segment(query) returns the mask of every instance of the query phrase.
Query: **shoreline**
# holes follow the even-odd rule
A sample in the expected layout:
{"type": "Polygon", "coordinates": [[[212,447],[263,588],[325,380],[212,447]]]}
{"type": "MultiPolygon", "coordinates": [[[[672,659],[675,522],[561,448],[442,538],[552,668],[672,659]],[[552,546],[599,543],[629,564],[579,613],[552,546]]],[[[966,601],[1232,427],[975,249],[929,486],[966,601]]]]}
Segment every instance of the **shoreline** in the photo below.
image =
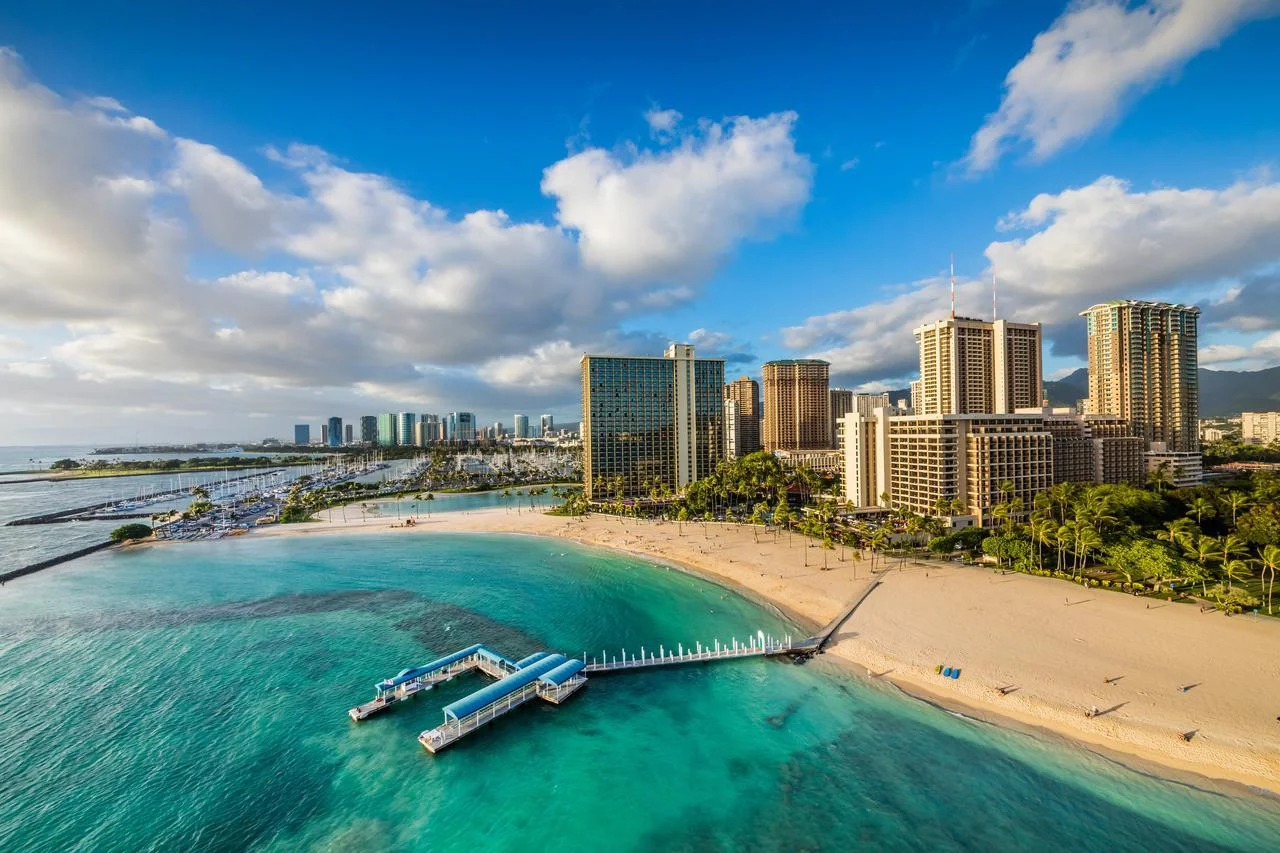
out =
{"type": "MultiPolygon", "coordinates": [[[[1076,587],[1056,580],[946,564],[878,565],[882,582],[836,634],[826,652],[856,676],[882,680],[910,697],[988,724],[1048,733],[1122,763],[1137,762],[1136,770],[1169,779],[1156,768],[1273,797],[1280,794],[1280,672],[1274,651],[1280,638],[1274,619],[1199,613],[1193,607],[1161,606],[1122,593],[1076,587]],[[933,671],[936,665],[960,666],[961,679],[944,679],[933,671]]],[[[805,629],[829,623],[871,580],[870,564],[850,549],[841,562],[838,551],[826,551],[830,571],[822,571],[823,550],[810,541],[743,525],[661,522],[606,516],[562,517],[498,507],[421,516],[413,526],[393,526],[384,517],[335,522],[327,510],[319,522],[260,529],[255,537],[376,533],[484,533],[552,536],[615,551],[690,573],[779,612],[805,629]]]]}

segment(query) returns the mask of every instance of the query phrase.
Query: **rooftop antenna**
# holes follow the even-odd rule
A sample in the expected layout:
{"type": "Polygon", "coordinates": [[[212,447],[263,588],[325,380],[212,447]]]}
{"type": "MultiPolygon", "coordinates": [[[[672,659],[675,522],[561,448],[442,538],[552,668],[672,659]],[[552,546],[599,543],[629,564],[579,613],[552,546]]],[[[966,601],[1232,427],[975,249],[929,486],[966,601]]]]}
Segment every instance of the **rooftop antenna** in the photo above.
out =
{"type": "Polygon", "coordinates": [[[955,319],[956,315],[955,306],[955,283],[954,260],[954,253],[950,254],[950,286],[951,308],[951,319],[955,319]]]}
{"type": "Polygon", "coordinates": [[[997,300],[997,281],[996,276],[993,271],[992,278],[992,295],[993,317],[993,321],[998,319],[997,300]]]}

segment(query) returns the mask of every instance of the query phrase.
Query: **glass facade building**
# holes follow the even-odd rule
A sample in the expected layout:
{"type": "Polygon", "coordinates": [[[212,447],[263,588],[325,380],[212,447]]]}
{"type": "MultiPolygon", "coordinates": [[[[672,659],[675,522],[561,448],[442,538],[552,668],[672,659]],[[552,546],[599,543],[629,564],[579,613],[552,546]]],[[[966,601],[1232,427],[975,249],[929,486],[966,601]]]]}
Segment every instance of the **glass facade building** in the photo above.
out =
{"type": "Polygon", "coordinates": [[[663,358],[645,357],[584,356],[581,362],[583,397],[582,439],[585,488],[589,500],[649,497],[656,491],[673,493],[711,472],[724,456],[724,360],[695,358],[691,345],[671,345],[663,358]]]}

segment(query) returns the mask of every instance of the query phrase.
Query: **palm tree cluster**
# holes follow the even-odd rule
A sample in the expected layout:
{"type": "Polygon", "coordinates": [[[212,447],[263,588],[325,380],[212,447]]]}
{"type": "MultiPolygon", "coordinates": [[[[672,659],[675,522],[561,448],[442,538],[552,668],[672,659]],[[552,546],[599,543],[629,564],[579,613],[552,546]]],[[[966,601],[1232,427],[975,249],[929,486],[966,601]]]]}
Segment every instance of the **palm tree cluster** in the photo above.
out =
{"type": "Polygon", "coordinates": [[[1059,484],[1036,496],[1027,524],[1007,523],[1002,533],[983,542],[985,553],[1008,558],[1014,568],[1058,575],[1081,581],[1095,561],[1124,579],[1123,586],[1132,590],[1145,583],[1157,591],[1170,584],[1199,585],[1201,596],[1234,613],[1261,603],[1247,585],[1257,568],[1262,571],[1258,590],[1269,614],[1273,612],[1273,591],[1280,551],[1280,481],[1270,472],[1255,472],[1249,481],[1172,490],[1156,471],[1146,490],[1124,485],[1059,484]]]}

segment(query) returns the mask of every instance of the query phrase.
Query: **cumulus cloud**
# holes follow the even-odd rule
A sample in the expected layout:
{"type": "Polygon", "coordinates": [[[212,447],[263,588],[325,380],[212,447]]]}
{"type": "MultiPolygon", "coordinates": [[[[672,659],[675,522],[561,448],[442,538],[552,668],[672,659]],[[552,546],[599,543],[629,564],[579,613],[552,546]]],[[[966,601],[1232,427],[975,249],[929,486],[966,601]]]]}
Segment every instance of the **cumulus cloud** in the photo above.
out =
{"type": "Polygon", "coordinates": [[[1135,192],[1126,181],[1104,176],[1088,186],[1036,196],[1024,210],[1011,214],[1000,223],[1005,230],[1033,230],[1031,236],[990,243],[985,253],[1002,286],[1022,316],[1041,317],[1049,324],[1067,321],[1091,302],[1120,297],[1143,298],[1183,286],[1202,285],[1250,273],[1280,257],[1280,183],[1263,180],[1240,181],[1224,188],[1160,189],[1135,192]]]}
{"type": "MultiPolygon", "coordinates": [[[[545,408],[576,409],[579,346],[662,346],[657,336],[618,332],[618,325],[697,297],[703,278],[743,240],[768,237],[808,199],[809,163],[793,146],[794,114],[699,123],[698,129],[645,149],[581,151],[547,168],[542,189],[557,200],[559,222],[517,221],[501,210],[449,211],[412,195],[387,176],[349,170],[318,148],[296,145],[266,153],[290,189],[273,188],[250,165],[205,142],[175,137],[106,96],[69,100],[34,81],[13,52],[0,50],[0,324],[4,329],[0,395],[16,413],[39,417],[73,400],[83,413],[128,393],[137,412],[203,412],[239,424],[243,412],[312,414],[318,400],[343,401],[369,411],[393,405],[483,408],[537,397],[545,408]],[[191,272],[196,252],[220,272],[207,278],[191,272]]],[[[663,110],[654,127],[679,131],[679,115],[663,110]]]]}
{"type": "MultiPolygon", "coordinates": [[[[974,279],[957,282],[958,313],[970,316],[990,316],[990,274],[999,278],[1001,315],[1012,320],[1043,323],[1051,351],[1059,355],[1083,356],[1085,334],[1078,312],[1097,302],[1116,298],[1155,299],[1210,293],[1210,286],[1233,281],[1225,298],[1204,307],[1202,358],[1208,363],[1248,361],[1254,368],[1279,361],[1280,321],[1275,265],[1280,263],[1280,185],[1264,176],[1218,188],[1134,190],[1126,181],[1105,176],[1089,185],[1034,197],[1026,207],[1003,218],[996,226],[1006,233],[1030,232],[990,243],[984,251],[990,267],[974,279]],[[1230,338],[1240,331],[1264,336],[1251,345],[1230,338]]],[[[916,371],[918,361],[911,329],[925,321],[945,317],[949,310],[948,281],[940,276],[885,290],[886,297],[859,307],[810,317],[801,324],[783,329],[783,342],[790,349],[830,360],[841,382],[907,377],[916,371]]]]}
{"type": "Polygon", "coordinates": [[[675,132],[678,125],[683,118],[682,114],[673,109],[660,109],[655,106],[644,114],[653,136],[662,139],[670,138],[675,132]]]}
{"type": "Polygon", "coordinates": [[[971,173],[992,168],[1009,149],[1025,143],[1033,159],[1042,160],[1115,120],[1127,104],[1179,71],[1195,55],[1214,47],[1246,21],[1280,12],[1278,0],[1151,0],[1135,5],[1125,0],[1085,0],[1073,3],[1051,26],[1035,38],[1031,50],[1007,73],[1002,103],[973,136],[964,164],[971,173]]]}
{"type": "Polygon", "coordinates": [[[812,162],[796,150],[793,132],[797,114],[784,111],[761,118],[737,117],[721,123],[703,122],[698,130],[681,136],[676,146],[652,151],[586,149],[544,170],[542,191],[557,201],[557,222],[577,234],[579,251],[587,268],[617,279],[660,279],[686,281],[707,275],[744,237],[767,238],[784,228],[808,199],[812,176],[812,162]]]}

